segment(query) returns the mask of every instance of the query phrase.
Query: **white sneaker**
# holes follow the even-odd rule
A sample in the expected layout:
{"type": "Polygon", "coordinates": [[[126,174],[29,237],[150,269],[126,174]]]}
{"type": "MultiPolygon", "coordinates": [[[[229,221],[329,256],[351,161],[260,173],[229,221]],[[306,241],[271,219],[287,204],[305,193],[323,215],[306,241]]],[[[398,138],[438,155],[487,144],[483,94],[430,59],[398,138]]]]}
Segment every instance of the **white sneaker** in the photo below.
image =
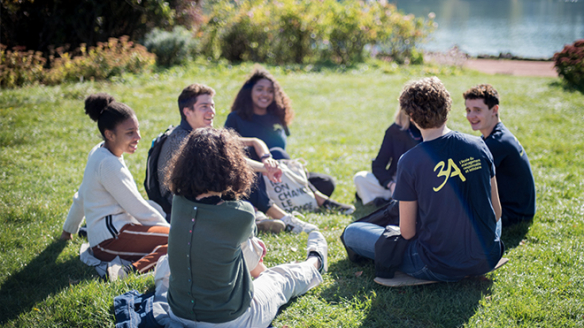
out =
{"type": "Polygon", "coordinates": [[[109,280],[113,282],[119,279],[123,279],[127,277],[128,275],[124,269],[124,265],[123,265],[119,256],[116,256],[112,261],[108,263],[107,272],[109,280]]]}
{"type": "Polygon", "coordinates": [[[263,212],[257,211],[256,216],[255,222],[257,227],[259,231],[268,232],[278,234],[286,228],[286,224],[280,220],[269,219],[263,212]]]}
{"type": "Polygon", "coordinates": [[[285,223],[286,227],[286,231],[290,231],[294,233],[299,233],[303,232],[310,233],[311,231],[318,230],[318,227],[312,224],[307,223],[297,218],[296,216],[302,216],[298,213],[294,212],[281,218],[281,221],[285,223]]]}
{"type": "Polygon", "coordinates": [[[319,254],[321,259],[321,267],[318,271],[322,273],[328,271],[328,262],[327,257],[328,249],[326,240],[324,236],[318,231],[314,231],[309,234],[307,244],[307,256],[309,256],[311,252],[315,252],[319,254]]]}

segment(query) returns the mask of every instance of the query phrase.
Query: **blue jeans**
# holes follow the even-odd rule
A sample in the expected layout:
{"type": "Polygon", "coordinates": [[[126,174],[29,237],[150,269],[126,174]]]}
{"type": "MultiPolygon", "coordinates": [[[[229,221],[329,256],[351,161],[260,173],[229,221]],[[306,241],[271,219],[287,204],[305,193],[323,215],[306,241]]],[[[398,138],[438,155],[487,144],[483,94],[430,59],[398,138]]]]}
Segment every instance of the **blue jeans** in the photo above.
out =
{"type": "MultiPolygon", "coordinates": [[[[375,259],[375,244],[386,228],[374,224],[362,222],[356,222],[348,226],[345,231],[344,237],[345,245],[358,254],[367,258],[375,259]]],[[[425,263],[420,258],[415,242],[410,242],[403,255],[402,263],[398,270],[418,279],[452,282],[462,279],[465,276],[448,276],[431,271],[425,263]]]]}

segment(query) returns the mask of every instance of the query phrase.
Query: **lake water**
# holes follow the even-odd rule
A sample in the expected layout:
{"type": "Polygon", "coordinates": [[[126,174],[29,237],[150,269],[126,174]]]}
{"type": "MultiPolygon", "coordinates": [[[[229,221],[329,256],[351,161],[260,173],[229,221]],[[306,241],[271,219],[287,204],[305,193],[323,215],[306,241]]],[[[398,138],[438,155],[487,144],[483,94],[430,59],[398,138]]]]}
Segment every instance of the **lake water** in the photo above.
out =
{"type": "Polygon", "coordinates": [[[474,56],[482,54],[489,55],[497,55],[507,53],[526,58],[551,58],[555,52],[561,51],[566,44],[571,44],[578,39],[584,39],[584,0],[424,0],[392,0],[399,10],[413,14],[417,17],[426,17],[431,12],[436,14],[435,21],[439,25],[430,40],[420,47],[430,51],[446,51],[456,45],[464,52],[474,56]]]}

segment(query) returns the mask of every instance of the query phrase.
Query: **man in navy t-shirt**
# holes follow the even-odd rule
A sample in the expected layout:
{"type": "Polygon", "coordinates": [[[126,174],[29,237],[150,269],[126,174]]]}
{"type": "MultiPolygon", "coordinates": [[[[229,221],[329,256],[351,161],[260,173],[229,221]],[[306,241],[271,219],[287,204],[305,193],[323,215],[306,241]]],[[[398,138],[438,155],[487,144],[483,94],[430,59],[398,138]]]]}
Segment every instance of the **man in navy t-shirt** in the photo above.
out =
{"type": "Polygon", "coordinates": [[[484,142],[480,138],[452,131],[446,125],[447,117],[451,107],[451,97],[438,77],[420,79],[406,85],[399,99],[401,108],[406,112],[422,134],[423,142],[405,153],[398,161],[396,186],[393,196],[399,203],[399,227],[401,236],[409,242],[401,260],[396,261],[380,254],[375,246],[377,240],[383,238],[384,228],[368,222],[351,223],[346,229],[343,236],[346,246],[359,255],[375,259],[377,265],[381,258],[400,263],[397,269],[419,279],[446,281],[456,281],[470,275],[481,275],[493,269],[502,256],[502,246],[496,232],[497,221],[501,214],[501,210],[495,177],[495,169],[492,156],[484,142]]]}
{"type": "Polygon", "coordinates": [[[536,210],[536,195],[534,179],[526,152],[515,136],[501,122],[499,114],[499,94],[490,84],[482,84],[471,88],[464,93],[466,112],[466,116],[473,130],[479,130],[483,138],[494,158],[497,175],[498,190],[503,212],[502,217],[503,226],[507,226],[527,220],[532,220],[536,210]]]}

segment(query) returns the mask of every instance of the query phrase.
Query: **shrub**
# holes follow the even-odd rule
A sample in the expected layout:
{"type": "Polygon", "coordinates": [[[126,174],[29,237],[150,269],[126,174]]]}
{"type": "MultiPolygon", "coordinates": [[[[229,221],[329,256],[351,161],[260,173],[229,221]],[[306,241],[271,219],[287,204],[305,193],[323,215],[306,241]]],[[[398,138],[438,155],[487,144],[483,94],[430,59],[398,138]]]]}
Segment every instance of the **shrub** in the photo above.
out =
{"type": "Polygon", "coordinates": [[[176,25],[197,26],[201,21],[200,0],[99,0],[65,1],[46,0],[42,1],[24,0],[0,1],[0,27],[3,42],[10,47],[17,45],[23,45],[30,49],[42,51],[47,55],[50,45],[71,44],[73,49],[84,43],[89,46],[94,46],[101,41],[105,41],[110,37],[117,37],[128,34],[132,40],[139,40],[154,27],[169,29],[176,25]]]}
{"type": "Polygon", "coordinates": [[[298,63],[314,63],[320,61],[332,61],[339,64],[352,64],[363,60],[368,45],[370,49],[383,48],[383,53],[400,62],[419,62],[422,57],[415,49],[415,45],[424,40],[434,27],[432,17],[426,20],[416,19],[412,15],[405,16],[397,11],[395,5],[382,1],[348,1],[322,0],[318,1],[304,0],[282,0],[278,1],[256,0],[243,0],[234,2],[217,2],[210,8],[207,22],[201,29],[201,52],[207,56],[216,59],[222,57],[232,61],[255,61],[273,64],[298,63]]]}
{"type": "Polygon", "coordinates": [[[185,28],[181,26],[177,26],[170,32],[155,28],[145,36],[144,45],[148,51],[156,55],[156,61],[158,65],[167,67],[184,63],[195,54],[197,44],[191,33],[185,28]]]}
{"type": "Polygon", "coordinates": [[[155,64],[155,55],[148,52],[144,46],[128,41],[128,36],[124,36],[119,39],[114,38],[110,38],[107,43],[100,43],[95,47],[91,47],[88,51],[83,44],[79,49],[81,55],[72,58],[69,53],[63,53],[61,49],[57,49],[61,57],[54,59],[51,69],[46,73],[44,82],[48,84],[56,84],[66,81],[78,81],[84,79],[104,80],[127,72],[137,74],[155,64]]]}
{"type": "Polygon", "coordinates": [[[4,88],[12,88],[36,82],[42,79],[43,75],[43,66],[47,60],[42,57],[42,53],[33,51],[32,50],[26,51],[21,47],[14,47],[13,50],[7,50],[5,45],[0,44],[0,86],[4,88]]]}
{"type": "Polygon", "coordinates": [[[570,84],[580,88],[584,88],[584,39],[576,41],[573,45],[566,45],[562,51],[554,54],[553,59],[555,63],[555,68],[559,75],[570,84]]]}

